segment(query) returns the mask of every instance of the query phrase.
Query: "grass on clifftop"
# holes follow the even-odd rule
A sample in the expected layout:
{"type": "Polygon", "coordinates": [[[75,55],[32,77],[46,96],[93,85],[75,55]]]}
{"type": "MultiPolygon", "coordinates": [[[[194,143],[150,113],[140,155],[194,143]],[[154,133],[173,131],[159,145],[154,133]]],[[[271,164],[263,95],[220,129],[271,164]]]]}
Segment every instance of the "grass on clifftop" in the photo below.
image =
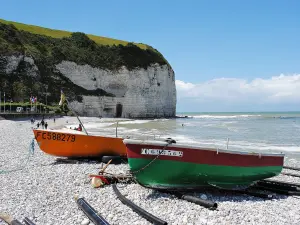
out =
{"type": "MultiPolygon", "coordinates": [[[[43,35],[48,36],[55,38],[59,38],[70,37],[72,33],[68,31],[56,30],[42,27],[15,22],[3,20],[4,19],[0,19],[0,22],[6,24],[13,24],[17,29],[26,31],[35,34],[43,35]]],[[[120,45],[118,44],[125,45],[126,45],[130,42],[105,37],[97,36],[88,34],[87,36],[92,40],[96,42],[99,45],[120,45]]],[[[146,45],[138,43],[133,43],[142,49],[146,49],[150,47],[146,45]]]]}

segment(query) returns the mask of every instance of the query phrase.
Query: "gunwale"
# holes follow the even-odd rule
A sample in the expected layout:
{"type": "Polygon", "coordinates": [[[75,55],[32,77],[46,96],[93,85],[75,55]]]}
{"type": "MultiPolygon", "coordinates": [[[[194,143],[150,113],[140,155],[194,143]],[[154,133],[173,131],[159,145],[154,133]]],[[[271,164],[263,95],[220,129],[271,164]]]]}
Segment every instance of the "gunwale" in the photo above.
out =
{"type": "Polygon", "coordinates": [[[126,148],[123,142],[123,138],[119,137],[115,137],[95,135],[87,135],[84,133],[77,131],[66,132],[63,130],[53,130],[33,129],[34,136],[39,145],[41,150],[46,153],[52,155],[56,156],[69,157],[94,157],[104,155],[115,155],[126,156],[126,148]],[[70,141],[53,139],[51,138],[53,134],[59,134],[64,135],[74,136],[74,142],[70,141]],[[48,134],[50,134],[48,139],[48,134]]]}
{"type": "MultiPolygon", "coordinates": [[[[197,150],[203,150],[212,151],[220,153],[238,154],[243,155],[248,155],[267,156],[282,157],[286,155],[283,153],[268,153],[250,152],[240,151],[230,150],[219,148],[203,147],[186,144],[176,144],[178,143],[174,144],[168,145],[171,146],[174,148],[185,148],[197,150]]],[[[123,140],[124,144],[144,145],[152,145],[159,146],[163,147],[167,145],[167,142],[154,140],[143,140],[129,139],[125,139],[123,140]]]]}

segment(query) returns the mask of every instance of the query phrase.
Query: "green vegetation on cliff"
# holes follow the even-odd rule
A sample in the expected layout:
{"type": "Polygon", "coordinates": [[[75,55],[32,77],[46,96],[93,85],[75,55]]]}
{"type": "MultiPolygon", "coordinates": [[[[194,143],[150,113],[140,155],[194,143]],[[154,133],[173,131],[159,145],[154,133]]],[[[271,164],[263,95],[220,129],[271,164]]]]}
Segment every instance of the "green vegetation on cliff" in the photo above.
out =
{"type": "Polygon", "coordinates": [[[72,96],[73,99],[82,100],[81,95],[114,96],[100,89],[94,90],[87,90],[74,84],[67,78],[61,74],[55,69],[55,65],[64,60],[71,61],[81,65],[88,64],[94,67],[116,71],[125,65],[130,71],[137,68],[145,68],[154,63],[162,65],[168,64],[162,55],[155,49],[147,45],[122,41],[114,39],[89,35],[79,32],[71,32],[55,30],[29,25],[2,20],[0,20],[0,90],[5,91],[11,98],[21,100],[32,94],[32,95],[44,98],[46,89],[52,94],[48,98],[49,102],[56,102],[59,98],[59,89],[63,88],[68,96],[72,96]],[[33,58],[35,64],[38,68],[39,76],[28,76],[27,70],[31,65],[25,61],[21,61],[17,68],[9,74],[4,70],[7,65],[5,56],[13,56],[28,56],[33,58]]]}
{"type": "MultiPolygon", "coordinates": [[[[2,19],[0,19],[0,23],[6,24],[9,25],[9,24],[13,25],[19,30],[21,30],[29,32],[33,34],[43,35],[55,38],[59,38],[70,37],[73,33],[68,31],[56,30],[37,26],[24,24],[11,21],[7,21],[2,19]]],[[[95,42],[100,45],[119,45],[119,44],[123,45],[127,45],[129,42],[121,40],[119,40],[111,38],[104,37],[92,35],[89,34],[88,37],[95,42]]],[[[152,48],[149,46],[144,44],[138,43],[134,45],[136,45],[143,49],[152,48]]]]}

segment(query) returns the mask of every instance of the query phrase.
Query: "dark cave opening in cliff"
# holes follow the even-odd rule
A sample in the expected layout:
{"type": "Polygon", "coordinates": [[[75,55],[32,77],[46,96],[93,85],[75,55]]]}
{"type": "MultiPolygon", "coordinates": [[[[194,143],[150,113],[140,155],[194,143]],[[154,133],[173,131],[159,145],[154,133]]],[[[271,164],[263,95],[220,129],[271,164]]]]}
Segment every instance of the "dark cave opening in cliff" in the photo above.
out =
{"type": "Polygon", "coordinates": [[[122,104],[118,103],[116,106],[116,117],[118,118],[122,116],[122,104]]]}

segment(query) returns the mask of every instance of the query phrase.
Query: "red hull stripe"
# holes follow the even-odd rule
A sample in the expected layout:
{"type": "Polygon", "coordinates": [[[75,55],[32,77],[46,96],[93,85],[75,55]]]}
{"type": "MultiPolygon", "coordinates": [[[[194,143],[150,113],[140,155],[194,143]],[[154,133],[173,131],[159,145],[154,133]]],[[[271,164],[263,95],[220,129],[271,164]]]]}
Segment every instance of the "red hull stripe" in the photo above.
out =
{"type": "MultiPolygon", "coordinates": [[[[244,154],[232,153],[219,152],[208,150],[202,150],[182,148],[178,148],[170,146],[164,150],[182,151],[183,153],[182,157],[161,155],[159,157],[160,160],[169,160],[186,162],[191,163],[204,164],[226,166],[241,166],[245,167],[268,166],[283,166],[284,156],[260,156],[256,154],[254,155],[248,155],[244,154]]],[[[156,155],[141,154],[142,148],[151,149],[163,149],[163,146],[144,145],[126,144],[128,158],[138,158],[153,159],[156,155]]]]}

